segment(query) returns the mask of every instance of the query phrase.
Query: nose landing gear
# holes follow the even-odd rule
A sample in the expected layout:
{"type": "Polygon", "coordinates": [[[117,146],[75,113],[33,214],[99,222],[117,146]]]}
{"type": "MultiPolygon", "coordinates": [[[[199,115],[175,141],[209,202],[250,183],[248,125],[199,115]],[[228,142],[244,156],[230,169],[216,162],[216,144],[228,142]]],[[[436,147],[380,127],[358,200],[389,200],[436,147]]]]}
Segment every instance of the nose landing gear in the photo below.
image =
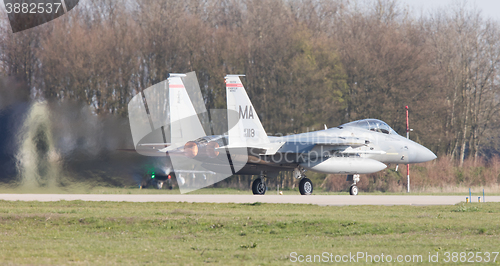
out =
{"type": "Polygon", "coordinates": [[[351,181],[354,183],[350,186],[349,193],[350,191],[350,195],[354,195],[354,196],[358,194],[358,189],[356,185],[358,181],[359,183],[360,177],[359,179],[359,174],[354,174],[356,175],[348,175],[346,181],[351,181]]]}
{"type": "Polygon", "coordinates": [[[350,195],[356,195],[358,194],[358,190],[357,186],[353,184],[352,186],[351,184],[350,191],[350,195]]]}

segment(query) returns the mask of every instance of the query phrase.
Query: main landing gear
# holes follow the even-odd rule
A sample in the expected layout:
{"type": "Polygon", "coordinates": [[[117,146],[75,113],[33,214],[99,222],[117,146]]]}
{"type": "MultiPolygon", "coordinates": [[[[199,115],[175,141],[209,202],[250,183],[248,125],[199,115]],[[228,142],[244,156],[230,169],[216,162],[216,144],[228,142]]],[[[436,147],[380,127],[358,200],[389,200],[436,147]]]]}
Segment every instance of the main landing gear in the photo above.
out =
{"type": "Polygon", "coordinates": [[[293,176],[296,178],[301,178],[300,182],[299,183],[299,191],[301,194],[302,195],[311,195],[313,191],[313,185],[311,180],[307,178],[306,178],[305,174],[304,174],[306,170],[301,167],[296,167],[293,172],[293,176]]]}
{"type": "Polygon", "coordinates": [[[358,183],[360,179],[359,176],[359,174],[354,174],[356,175],[348,175],[346,181],[351,181],[354,183],[350,186],[349,193],[350,191],[350,195],[357,195],[358,193],[358,189],[356,185],[357,181],[358,183]]]}
{"type": "Polygon", "coordinates": [[[267,187],[265,183],[266,173],[265,171],[261,171],[259,178],[255,179],[252,184],[252,191],[254,195],[264,195],[267,189],[267,187]]]}
{"type": "Polygon", "coordinates": [[[254,195],[264,195],[267,189],[266,185],[262,178],[260,177],[256,179],[255,179],[252,184],[252,191],[254,195]]]}
{"type": "MultiPolygon", "coordinates": [[[[311,195],[313,192],[313,184],[311,180],[307,178],[304,174],[305,170],[302,168],[296,168],[293,173],[294,177],[298,179],[298,178],[302,178],[301,179],[299,183],[299,190],[301,195],[311,195]]],[[[267,189],[267,187],[264,180],[265,180],[266,176],[265,172],[264,172],[258,177],[260,178],[255,179],[252,184],[252,191],[254,195],[264,195],[267,189]]]]}

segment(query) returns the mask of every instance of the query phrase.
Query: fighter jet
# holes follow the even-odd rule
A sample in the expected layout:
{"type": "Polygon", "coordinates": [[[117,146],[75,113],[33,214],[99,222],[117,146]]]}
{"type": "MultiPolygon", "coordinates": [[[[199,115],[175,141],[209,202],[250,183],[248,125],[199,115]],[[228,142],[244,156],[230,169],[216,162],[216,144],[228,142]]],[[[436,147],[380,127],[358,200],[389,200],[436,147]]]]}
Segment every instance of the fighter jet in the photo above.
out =
{"type": "MultiPolygon", "coordinates": [[[[223,174],[223,178],[233,175],[259,175],[253,182],[252,189],[254,195],[263,195],[266,191],[266,179],[276,177],[280,171],[293,171],[293,177],[300,179],[299,190],[302,195],[309,195],[313,193],[313,183],[305,175],[306,171],[311,171],[329,174],[347,174],[347,181],[351,181],[350,195],[358,195],[358,190],[356,185],[359,180],[359,174],[375,173],[384,169],[390,164],[410,164],[426,162],[435,159],[436,155],[425,147],[397,134],[389,125],[379,119],[365,119],[351,122],[332,128],[311,132],[277,137],[267,135],[242,83],[239,75],[229,75],[225,76],[227,104],[227,133],[216,135],[205,135],[196,119],[189,118],[189,129],[197,129],[197,139],[191,140],[180,138],[176,139],[177,144],[163,143],[158,151],[177,160],[179,165],[188,161],[192,164],[196,162],[198,166],[197,170],[210,171],[223,174]]],[[[186,99],[182,104],[184,110],[194,110],[185,106],[190,104],[186,99]]],[[[188,124],[184,122],[174,126],[178,132],[181,125],[188,124]]],[[[188,135],[193,135],[192,130],[182,130],[188,135]]],[[[186,111],[184,117],[194,114],[186,111]]],[[[194,180],[190,184],[199,187],[194,180]]],[[[145,148],[152,144],[144,143],[145,148]]]]}

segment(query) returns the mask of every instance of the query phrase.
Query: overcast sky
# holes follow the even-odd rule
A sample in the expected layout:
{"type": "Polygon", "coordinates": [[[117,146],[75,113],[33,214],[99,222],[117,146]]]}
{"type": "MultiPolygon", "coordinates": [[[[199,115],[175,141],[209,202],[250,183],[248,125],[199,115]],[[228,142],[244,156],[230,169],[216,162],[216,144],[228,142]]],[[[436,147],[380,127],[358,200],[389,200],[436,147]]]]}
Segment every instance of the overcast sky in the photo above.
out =
{"type": "MultiPolygon", "coordinates": [[[[431,11],[438,8],[448,6],[453,2],[455,2],[458,0],[399,0],[402,5],[408,5],[414,9],[418,15],[423,8],[424,14],[427,14],[431,11]]],[[[492,19],[500,20],[500,0],[467,0],[468,5],[472,7],[472,6],[476,5],[485,17],[494,18],[492,19]]]]}

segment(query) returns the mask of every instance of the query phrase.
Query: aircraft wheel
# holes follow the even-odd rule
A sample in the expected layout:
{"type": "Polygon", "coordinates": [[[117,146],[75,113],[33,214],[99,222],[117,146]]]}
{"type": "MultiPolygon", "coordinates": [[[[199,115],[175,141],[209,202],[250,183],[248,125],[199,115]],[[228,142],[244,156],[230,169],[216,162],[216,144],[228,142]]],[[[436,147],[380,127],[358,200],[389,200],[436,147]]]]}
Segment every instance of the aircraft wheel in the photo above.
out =
{"type": "Polygon", "coordinates": [[[299,184],[299,190],[302,196],[303,195],[311,195],[313,191],[313,185],[311,180],[307,178],[302,178],[299,184]]]}
{"type": "Polygon", "coordinates": [[[254,195],[264,195],[266,191],[267,188],[265,184],[261,178],[257,178],[257,179],[253,181],[252,187],[252,191],[254,195]]]}
{"type": "Polygon", "coordinates": [[[350,195],[356,195],[358,194],[358,190],[357,186],[353,185],[350,187],[350,195]]]}

